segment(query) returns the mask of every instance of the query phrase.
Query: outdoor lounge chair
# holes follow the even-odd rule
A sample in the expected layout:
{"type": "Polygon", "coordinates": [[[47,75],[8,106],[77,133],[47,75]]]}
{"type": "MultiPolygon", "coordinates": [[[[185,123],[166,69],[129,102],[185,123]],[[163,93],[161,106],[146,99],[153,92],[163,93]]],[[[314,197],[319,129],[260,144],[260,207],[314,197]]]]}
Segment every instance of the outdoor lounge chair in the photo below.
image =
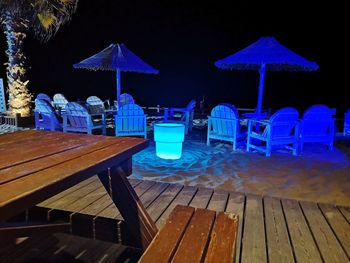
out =
{"type": "Polygon", "coordinates": [[[60,116],[58,115],[53,107],[47,100],[43,99],[38,99],[38,97],[35,101],[35,108],[34,112],[35,118],[35,127],[37,130],[41,129],[53,131],[62,131],[62,122],[60,116]]]}
{"type": "Polygon", "coordinates": [[[185,125],[185,134],[188,134],[188,131],[192,131],[194,114],[194,109],[196,105],[196,101],[195,100],[191,100],[185,108],[177,108],[173,107],[169,109],[165,107],[164,116],[164,122],[168,122],[181,123],[185,125]],[[180,114],[179,118],[176,116],[180,114]]]}
{"type": "Polygon", "coordinates": [[[343,135],[346,136],[350,136],[350,110],[349,108],[345,114],[344,118],[344,122],[343,135]]]}
{"type": "Polygon", "coordinates": [[[139,105],[135,104],[126,104],[119,108],[116,116],[115,114],[115,136],[142,136],[147,139],[146,119],[143,109],[139,105]]]}
{"type": "Polygon", "coordinates": [[[233,142],[233,150],[236,150],[238,142],[244,142],[245,136],[246,138],[246,133],[241,131],[239,116],[237,110],[233,105],[227,104],[220,104],[213,108],[211,112],[211,116],[208,116],[207,144],[210,145],[210,139],[214,139],[219,140],[233,142]]]}
{"type": "Polygon", "coordinates": [[[90,114],[86,108],[78,103],[74,102],[68,102],[65,108],[65,112],[63,115],[63,132],[78,132],[92,134],[92,131],[96,129],[101,129],[103,135],[106,135],[106,126],[105,115],[100,113],[98,114],[90,114]],[[98,118],[93,118],[97,116],[98,118]]]}
{"type": "Polygon", "coordinates": [[[68,102],[68,101],[63,94],[55,94],[53,97],[53,101],[54,107],[59,109],[64,110],[66,105],[68,102]]]}
{"type": "Polygon", "coordinates": [[[129,94],[128,93],[124,93],[120,95],[120,107],[124,106],[122,105],[130,104],[134,104],[135,102],[134,98],[129,94]]]}
{"type": "Polygon", "coordinates": [[[252,149],[262,152],[269,156],[271,155],[271,151],[274,146],[283,146],[288,149],[292,149],[293,155],[297,154],[298,147],[299,125],[298,119],[299,115],[298,111],[293,108],[288,107],[279,110],[270,117],[270,119],[266,121],[262,121],[251,119],[248,120],[247,147],[248,152],[252,149]],[[260,128],[257,128],[256,122],[260,125],[260,128]]]}
{"type": "Polygon", "coordinates": [[[89,112],[94,114],[96,113],[100,113],[105,112],[105,108],[104,104],[102,100],[96,96],[91,96],[87,98],[86,103],[88,107],[89,112]]]}
{"type": "Polygon", "coordinates": [[[38,99],[42,99],[48,101],[52,106],[52,100],[47,94],[43,93],[39,93],[36,98],[38,99]]]}
{"type": "Polygon", "coordinates": [[[328,146],[330,151],[333,149],[334,139],[334,134],[335,120],[332,116],[336,111],[324,105],[315,105],[310,107],[305,111],[301,120],[300,131],[300,136],[299,143],[300,147],[299,149],[302,153],[304,143],[311,142],[324,144],[328,146]]]}

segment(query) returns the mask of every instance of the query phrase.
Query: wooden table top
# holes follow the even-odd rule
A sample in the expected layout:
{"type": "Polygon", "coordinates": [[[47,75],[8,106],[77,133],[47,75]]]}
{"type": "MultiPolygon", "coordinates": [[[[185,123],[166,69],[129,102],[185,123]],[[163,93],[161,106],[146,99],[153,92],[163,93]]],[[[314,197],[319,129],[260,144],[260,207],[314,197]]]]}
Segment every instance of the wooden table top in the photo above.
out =
{"type": "Polygon", "coordinates": [[[0,221],[5,220],[46,199],[51,196],[56,194],[93,175],[99,173],[128,159],[134,154],[147,147],[148,141],[140,138],[120,137],[110,137],[94,135],[88,135],[68,133],[29,130],[4,135],[0,135],[0,221]]]}

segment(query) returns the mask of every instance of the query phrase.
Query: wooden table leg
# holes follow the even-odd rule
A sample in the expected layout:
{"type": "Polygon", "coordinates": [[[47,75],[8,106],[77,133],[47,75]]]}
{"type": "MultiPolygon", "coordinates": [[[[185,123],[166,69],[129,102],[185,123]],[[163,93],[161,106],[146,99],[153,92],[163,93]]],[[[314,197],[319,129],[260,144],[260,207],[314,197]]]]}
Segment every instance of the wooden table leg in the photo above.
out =
{"type": "Polygon", "coordinates": [[[155,224],[148,214],[133,188],[130,184],[127,178],[128,174],[131,170],[129,166],[131,166],[131,160],[127,160],[122,163],[109,169],[109,173],[106,172],[99,174],[101,181],[104,185],[125,221],[128,231],[135,241],[138,246],[145,250],[153,239],[158,230],[155,224]],[[106,185],[106,175],[109,179],[109,186],[106,185]]]}

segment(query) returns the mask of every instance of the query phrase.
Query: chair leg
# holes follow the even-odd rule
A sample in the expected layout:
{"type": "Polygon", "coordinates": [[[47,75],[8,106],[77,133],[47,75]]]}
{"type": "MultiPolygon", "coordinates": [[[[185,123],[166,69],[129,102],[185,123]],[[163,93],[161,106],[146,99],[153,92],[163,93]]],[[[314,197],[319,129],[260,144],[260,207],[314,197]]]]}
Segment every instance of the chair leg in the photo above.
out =
{"type": "Polygon", "coordinates": [[[272,148],[271,144],[269,140],[267,140],[266,147],[266,156],[269,157],[271,156],[271,148],[272,148]]]}
{"type": "Polygon", "coordinates": [[[208,135],[207,138],[207,146],[210,146],[210,139],[208,135]]]}

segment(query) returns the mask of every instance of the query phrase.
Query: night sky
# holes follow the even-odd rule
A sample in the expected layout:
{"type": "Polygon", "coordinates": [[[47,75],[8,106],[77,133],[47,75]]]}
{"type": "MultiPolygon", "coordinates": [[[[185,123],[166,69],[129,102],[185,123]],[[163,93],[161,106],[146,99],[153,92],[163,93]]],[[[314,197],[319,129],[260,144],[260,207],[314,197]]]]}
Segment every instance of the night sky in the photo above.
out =
{"type": "MultiPolygon", "coordinates": [[[[215,1],[199,3],[192,1],[153,1],[81,0],[71,22],[60,29],[56,36],[47,43],[42,44],[30,35],[24,44],[29,66],[30,91],[35,95],[41,91],[48,94],[63,93],[69,100],[84,99],[93,94],[103,99],[115,97],[115,76],[113,72],[92,71],[73,69],[72,65],[100,51],[112,43],[124,43],[132,51],[146,62],[160,71],[158,75],[131,73],[122,73],[122,92],[127,92],[133,95],[137,103],[143,106],[185,106],[190,99],[195,98],[199,102],[205,95],[205,106],[209,108],[218,103],[225,102],[231,103],[238,107],[255,107],[257,101],[258,73],[253,71],[223,71],[214,66],[215,61],[234,53],[256,41],[262,36],[273,36],[281,43],[306,59],[317,62],[321,68],[317,71],[296,73],[286,72],[266,72],[263,107],[275,109],[287,106],[294,106],[301,112],[310,105],[321,103],[337,108],[339,114],[343,114],[344,110],[350,107],[349,97],[345,96],[348,85],[346,79],[348,66],[343,63],[347,61],[350,45],[345,39],[348,30],[345,26],[345,8],[325,1],[258,1],[215,1]]],[[[5,54],[5,37],[1,33],[0,42],[1,51],[0,60],[1,65],[6,62],[5,54]]],[[[5,66],[0,67],[0,76],[5,77],[5,66]]]]}

